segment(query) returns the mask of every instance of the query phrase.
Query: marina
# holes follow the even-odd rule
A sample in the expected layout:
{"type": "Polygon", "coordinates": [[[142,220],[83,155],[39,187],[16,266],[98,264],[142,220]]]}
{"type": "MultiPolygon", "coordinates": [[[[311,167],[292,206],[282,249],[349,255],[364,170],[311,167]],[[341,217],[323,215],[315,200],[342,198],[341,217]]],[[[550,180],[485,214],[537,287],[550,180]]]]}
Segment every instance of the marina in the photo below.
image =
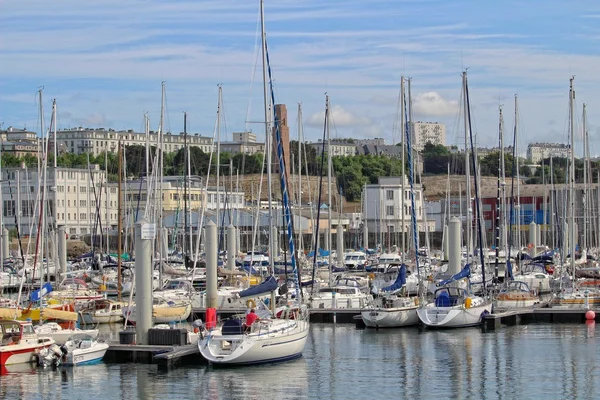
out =
{"type": "MultiPolygon", "coordinates": [[[[0,399],[166,399],[202,398],[219,399],[531,399],[600,398],[600,353],[596,350],[600,309],[600,159],[594,155],[598,116],[585,101],[594,101],[594,81],[565,72],[562,57],[528,72],[526,81],[505,80],[491,87],[487,59],[494,59],[493,46],[506,41],[494,73],[505,76],[507,58],[513,71],[525,67],[537,47],[528,42],[522,55],[511,55],[513,45],[531,35],[469,32],[472,22],[439,24],[449,4],[397,6],[394,2],[334,4],[254,1],[236,4],[180,2],[121,5],[98,32],[107,42],[77,51],[79,69],[130,69],[127,101],[145,107],[137,130],[110,127],[132,111],[113,95],[110,115],[75,116],[73,102],[88,101],[72,85],[86,83],[75,76],[57,91],[38,85],[33,106],[19,99],[23,110],[0,118],[0,399]],[[446,48],[448,38],[476,47],[485,41],[489,52],[476,57],[467,50],[469,65],[444,53],[444,79],[432,79],[430,62],[417,63],[419,70],[401,69],[397,52],[413,55],[446,48]],[[420,11],[406,26],[425,19],[433,23],[418,35],[399,33],[397,16],[416,8],[420,11]],[[121,18],[131,9],[144,21],[153,13],[165,17],[161,33],[121,18]],[[192,70],[203,79],[234,79],[235,85],[211,82],[213,93],[195,86],[192,70]],[[324,85],[326,89],[308,103],[292,97],[324,85]],[[235,23],[225,34],[212,26],[226,15],[235,23]],[[126,39],[115,24],[129,26],[139,37],[126,39]],[[361,29],[355,32],[331,22],[335,17],[361,29]],[[543,142],[535,142],[524,126],[532,124],[543,142]],[[419,46],[419,36],[435,37],[435,45],[419,46]],[[397,70],[382,80],[382,61],[397,70]],[[538,80],[558,71],[542,92],[538,80]],[[185,99],[193,89],[204,107],[185,99]],[[568,102],[565,115],[558,115],[556,104],[568,102]],[[15,117],[24,129],[3,125],[15,117]],[[538,122],[540,109],[553,120],[538,122]],[[253,73],[246,83],[241,64],[253,73]],[[522,89],[506,97],[510,84],[522,89]],[[167,22],[183,21],[176,32],[167,22]],[[376,34],[356,47],[357,38],[376,34]],[[143,86],[151,75],[153,92],[143,86]],[[563,133],[555,122],[565,116],[563,133]],[[400,37],[389,43],[380,34],[400,37]],[[364,54],[374,58],[361,67],[364,54]],[[330,67],[345,58],[339,71],[330,67]],[[365,25],[371,13],[380,17],[365,25]],[[153,49],[146,43],[162,38],[153,49]],[[183,105],[180,118],[170,118],[183,105]],[[317,67],[322,75],[306,74],[317,67]]],[[[61,18],[43,18],[76,32],[107,6],[80,4],[92,13],[89,18],[76,18],[76,6],[61,18]]],[[[95,82],[93,96],[110,96],[113,76],[95,82]]],[[[46,38],[67,48],[78,41],[63,34],[46,38]]],[[[56,64],[52,51],[43,52],[49,72],[56,64]]],[[[21,49],[9,42],[5,47],[18,60],[21,49]]],[[[551,21],[540,8],[530,18],[551,21]]],[[[24,74],[40,64],[29,59],[24,74]]],[[[104,98],[92,104],[102,110],[104,98]]],[[[18,28],[31,41],[30,30],[18,28]]]]}

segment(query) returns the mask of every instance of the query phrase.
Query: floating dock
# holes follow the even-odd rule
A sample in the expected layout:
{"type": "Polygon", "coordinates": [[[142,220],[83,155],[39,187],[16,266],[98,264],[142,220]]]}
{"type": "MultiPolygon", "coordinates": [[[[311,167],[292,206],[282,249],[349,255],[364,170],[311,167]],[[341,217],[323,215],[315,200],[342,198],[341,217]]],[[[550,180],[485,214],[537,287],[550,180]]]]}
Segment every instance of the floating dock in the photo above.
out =
{"type": "MultiPolygon", "coordinates": [[[[197,343],[191,344],[180,343],[169,345],[146,345],[111,343],[104,360],[108,362],[128,362],[151,363],[167,367],[172,367],[186,363],[201,364],[207,362],[200,356],[197,343]]],[[[483,332],[497,330],[504,326],[511,326],[532,323],[583,323],[587,321],[586,312],[590,310],[571,308],[561,308],[538,307],[508,310],[499,310],[484,316],[481,324],[483,332]]],[[[310,309],[310,321],[317,323],[354,323],[358,329],[365,327],[360,316],[360,309],[343,308],[339,309],[310,309]]],[[[218,312],[218,318],[224,319],[237,314],[245,314],[245,309],[231,309],[218,312]]],[[[192,314],[192,320],[200,318],[204,320],[205,314],[205,309],[195,309],[192,314]]],[[[595,321],[600,321],[600,309],[591,309],[595,314],[595,321]]],[[[181,336],[181,331],[172,333],[176,336],[181,336]]],[[[170,332],[163,330],[163,337],[170,332]]]]}
{"type": "Polygon", "coordinates": [[[131,344],[109,343],[109,347],[104,358],[104,362],[110,362],[121,363],[125,362],[150,363],[168,367],[173,367],[179,364],[188,362],[199,364],[205,363],[204,359],[200,356],[197,343],[179,346],[175,345],[171,346],[165,345],[143,345],[131,344]]]}

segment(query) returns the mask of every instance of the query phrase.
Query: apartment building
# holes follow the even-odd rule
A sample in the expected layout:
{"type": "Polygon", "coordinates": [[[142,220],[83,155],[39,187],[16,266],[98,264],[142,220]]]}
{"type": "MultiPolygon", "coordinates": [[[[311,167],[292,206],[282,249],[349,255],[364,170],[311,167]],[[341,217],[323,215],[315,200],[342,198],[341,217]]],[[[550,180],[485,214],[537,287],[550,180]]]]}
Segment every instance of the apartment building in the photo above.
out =
{"type": "MultiPolygon", "coordinates": [[[[84,153],[90,153],[97,155],[106,152],[116,152],[119,139],[124,146],[139,145],[145,146],[147,142],[152,146],[157,146],[159,138],[158,132],[150,131],[149,136],[144,133],[137,133],[132,130],[122,131],[101,128],[95,129],[83,128],[79,128],[60,130],[57,133],[58,150],[79,154],[84,153]]],[[[185,141],[184,133],[174,134],[168,132],[163,134],[163,148],[165,152],[174,152],[184,147],[185,141]]],[[[197,132],[193,134],[187,134],[187,145],[193,147],[198,147],[205,152],[210,153],[212,146],[212,138],[199,135],[197,132]]]]}
{"type": "MultiPolygon", "coordinates": [[[[48,224],[56,225],[64,225],[68,234],[86,234],[97,231],[116,228],[117,222],[117,187],[107,185],[105,172],[101,170],[98,165],[93,165],[89,168],[59,168],[47,170],[45,197],[46,201],[48,224]]],[[[44,185],[37,167],[25,168],[3,168],[2,173],[2,183],[1,187],[3,224],[8,230],[18,228],[21,235],[29,235],[39,231],[39,223],[40,205],[39,188],[44,185]]]]}

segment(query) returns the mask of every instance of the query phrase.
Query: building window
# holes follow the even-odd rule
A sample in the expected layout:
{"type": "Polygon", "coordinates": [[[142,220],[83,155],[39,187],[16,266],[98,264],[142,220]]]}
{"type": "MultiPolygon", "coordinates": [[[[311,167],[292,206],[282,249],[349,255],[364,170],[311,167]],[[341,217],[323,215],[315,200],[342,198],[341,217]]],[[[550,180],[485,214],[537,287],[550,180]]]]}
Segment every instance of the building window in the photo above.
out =
{"type": "Polygon", "coordinates": [[[87,218],[87,214],[85,213],[80,213],[80,220],[86,220],[87,218]]]}
{"type": "Polygon", "coordinates": [[[86,193],[87,188],[84,186],[80,186],[80,193],[86,193]]]}
{"type": "Polygon", "coordinates": [[[85,207],[87,206],[86,202],[87,204],[86,200],[80,200],[80,207],[85,207]]]}
{"type": "Polygon", "coordinates": [[[15,215],[15,204],[14,200],[5,200],[3,206],[3,215],[6,217],[11,217],[15,215]]]}
{"type": "Polygon", "coordinates": [[[394,225],[389,225],[388,228],[388,233],[394,233],[394,225]]]}
{"type": "Polygon", "coordinates": [[[387,190],[386,193],[386,199],[389,200],[393,200],[394,198],[394,191],[392,190],[387,190]]]}
{"type": "Polygon", "coordinates": [[[71,214],[69,213],[67,213],[67,219],[70,220],[71,218],[71,214]]]}
{"type": "Polygon", "coordinates": [[[394,214],[394,206],[387,206],[386,209],[386,215],[389,216],[393,216],[394,214]]]}
{"type": "Polygon", "coordinates": [[[80,233],[84,235],[85,234],[87,234],[87,228],[81,228],[80,231],[80,233]]]}
{"type": "Polygon", "coordinates": [[[70,234],[72,235],[77,233],[77,229],[75,228],[70,228],[69,231],[70,234]]]}
{"type": "Polygon", "coordinates": [[[22,216],[26,217],[30,217],[34,215],[34,208],[35,202],[32,200],[21,200],[21,210],[22,216]]]}

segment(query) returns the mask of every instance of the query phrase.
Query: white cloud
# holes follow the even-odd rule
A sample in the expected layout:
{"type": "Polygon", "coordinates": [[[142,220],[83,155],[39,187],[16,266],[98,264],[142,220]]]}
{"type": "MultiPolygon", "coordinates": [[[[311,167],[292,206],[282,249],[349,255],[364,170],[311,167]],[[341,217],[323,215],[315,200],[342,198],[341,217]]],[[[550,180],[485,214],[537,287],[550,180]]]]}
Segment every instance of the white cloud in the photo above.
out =
{"type": "Polygon", "coordinates": [[[439,93],[431,91],[431,92],[420,93],[414,98],[413,111],[417,117],[444,117],[451,116],[457,113],[459,109],[457,100],[445,100],[439,93]]]}
{"type": "MultiPolygon", "coordinates": [[[[330,119],[331,127],[347,127],[367,125],[372,123],[371,119],[366,117],[356,115],[346,110],[339,105],[333,105],[330,112],[330,119]]],[[[320,111],[309,116],[306,123],[308,125],[318,127],[324,125],[325,111],[320,111]]]]}

